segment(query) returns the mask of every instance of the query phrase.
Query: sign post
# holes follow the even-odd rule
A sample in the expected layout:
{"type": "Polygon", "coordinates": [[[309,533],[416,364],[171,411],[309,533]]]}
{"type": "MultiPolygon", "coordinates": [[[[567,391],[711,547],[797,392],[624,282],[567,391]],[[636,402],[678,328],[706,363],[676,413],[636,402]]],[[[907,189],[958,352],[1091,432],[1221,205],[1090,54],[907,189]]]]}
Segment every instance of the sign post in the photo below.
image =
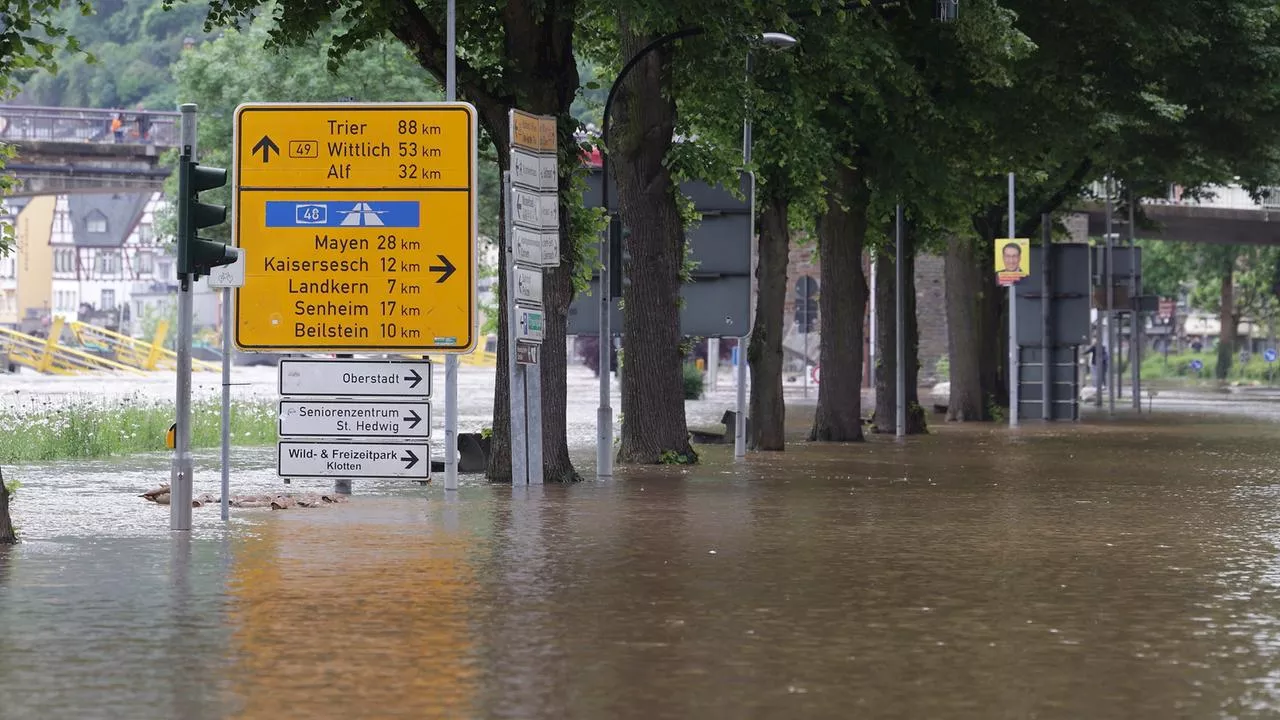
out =
{"type": "MultiPolygon", "coordinates": [[[[476,272],[476,112],[470,104],[451,102],[358,104],[253,103],[239,106],[235,114],[234,238],[246,257],[243,287],[237,288],[234,326],[236,347],[250,351],[415,354],[472,352],[477,343],[476,272]]],[[[281,477],[408,478],[426,482],[430,479],[429,415],[422,412],[430,395],[430,361],[281,361],[280,473],[281,477]],[[295,397],[327,397],[333,401],[294,401],[295,397]],[[361,398],[400,398],[405,402],[389,403],[361,398]],[[335,429],[337,438],[320,440],[335,429]]]]}
{"type": "Polygon", "coordinates": [[[507,303],[509,326],[507,351],[510,395],[512,484],[543,484],[543,454],[540,349],[544,334],[543,268],[559,266],[559,207],[556,121],[554,117],[533,115],[512,109],[509,114],[510,138],[510,171],[503,176],[507,213],[507,243],[504,257],[507,274],[507,303]]]}
{"type": "Polygon", "coordinates": [[[232,289],[244,286],[245,258],[243,252],[236,249],[237,257],[235,262],[229,265],[216,267],[210,273],[208,283],[212,289],[222,289],[222,369],[221,426],[221,475],[220,504],[221,518],[224,522],[229,520],[230,448],[230,407],[231,363],[233,351],[232,338],[232,289]]]}

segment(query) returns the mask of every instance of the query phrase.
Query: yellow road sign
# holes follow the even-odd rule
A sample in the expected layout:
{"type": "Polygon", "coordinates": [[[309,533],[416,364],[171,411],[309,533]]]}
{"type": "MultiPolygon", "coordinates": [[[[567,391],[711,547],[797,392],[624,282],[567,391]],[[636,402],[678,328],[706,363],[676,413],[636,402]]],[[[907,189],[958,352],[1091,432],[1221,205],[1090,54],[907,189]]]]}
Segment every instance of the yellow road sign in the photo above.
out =
{"type": "Polygon", "coordinates": [[[238,107],[235,118],[234,242],[246,253],[245,286],[236,291],[236,345],[247,350],[470,352],[476,344],[476,114],[468,103],[394,104],[248,104],[238,107]]]}

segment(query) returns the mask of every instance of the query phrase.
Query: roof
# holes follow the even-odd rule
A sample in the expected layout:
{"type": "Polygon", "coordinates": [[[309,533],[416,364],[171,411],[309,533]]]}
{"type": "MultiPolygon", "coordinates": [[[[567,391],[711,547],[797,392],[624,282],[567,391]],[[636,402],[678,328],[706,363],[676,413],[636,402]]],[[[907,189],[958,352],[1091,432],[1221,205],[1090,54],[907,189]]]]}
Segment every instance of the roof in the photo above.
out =
{"type": "Polygon", "coordinates": [[[133,194],[72,194],[67,196],[68,214],[72,224],[74,243],[79,246],[114,247],[122,246],[139,220],[150,195],[146,193],[133,194]],[[90,232],[90,219],[105,220],[106,232],[90,232]]]}

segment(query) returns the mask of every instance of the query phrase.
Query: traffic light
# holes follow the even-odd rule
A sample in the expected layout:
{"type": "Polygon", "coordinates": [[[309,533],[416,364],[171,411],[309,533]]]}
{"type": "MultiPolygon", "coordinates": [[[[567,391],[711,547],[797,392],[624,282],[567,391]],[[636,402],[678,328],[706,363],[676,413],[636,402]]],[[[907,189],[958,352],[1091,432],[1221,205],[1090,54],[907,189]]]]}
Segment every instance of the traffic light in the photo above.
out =
{"type": "Polygon", "coordinates": [[[222,242],[199,237],[199,231],[203,228],[219,225],[226,221],[227,210],[225,206],[199,202],[198,196],[200,192],[224,186],[227,181],[227,171],[221,168],[200,166],[185,154],[179,159],[178,239],[178,257],[177,268],[179,276],[188,275],[193,279],[208,274],[212,268],[233,263],[237,257],[235,250],[222,242]]]}

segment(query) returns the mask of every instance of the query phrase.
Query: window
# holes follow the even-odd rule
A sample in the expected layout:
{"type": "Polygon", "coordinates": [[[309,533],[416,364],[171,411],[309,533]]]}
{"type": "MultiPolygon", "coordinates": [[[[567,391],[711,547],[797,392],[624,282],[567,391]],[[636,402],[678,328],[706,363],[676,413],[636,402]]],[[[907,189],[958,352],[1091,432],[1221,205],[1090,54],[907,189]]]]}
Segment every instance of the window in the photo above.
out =
{"type": "Polygon", "coordinates": [[[107,219],[105,215],[98,211],[94,211],[86,218],[86,229],[88,233],[95,234],[102,234],[107,232],[107,219]]]}
{"type": "Polygon", "coordinates": [[[153,274],[155,270],[154,263],[154,256],[149,253],[141,253],[137,255],[138,271],[140,275],[149,275],[153,274]]]}
{"type": "Polygon", "coordinates": [[[96,257],[96,269],[99,274],[118,274],[121,270],[121,259],[119,253],[113,250],[99,250],[96,257]]]}
{"type": "Polygon", "coordinates": [[[55,271],[62,273],[73,273],[75,270],[75,251],[70,249],[60,249],[55,252],[54,262],[55,260],[55,271]]]}
{"type": "Polygon", "coordinates": [[[101,291],[101,301],[100,308],[105,311],[115,308],[115,293],[114,289],[105,289],[101,291]]]}
{"type": "Polygon", "coordinates": [[[171,260],[167,259],[163,259],[158,262],[158,267],[157,276],[163,280],[176,280],[176,275],[174,274],[171,260]]]}
{"type": "Polygon", "coordinates": [[[154,229],[152,223],[140,223],[137,230],[139,243],[144,244],[152,244],[155,238],[154,229]]]}

